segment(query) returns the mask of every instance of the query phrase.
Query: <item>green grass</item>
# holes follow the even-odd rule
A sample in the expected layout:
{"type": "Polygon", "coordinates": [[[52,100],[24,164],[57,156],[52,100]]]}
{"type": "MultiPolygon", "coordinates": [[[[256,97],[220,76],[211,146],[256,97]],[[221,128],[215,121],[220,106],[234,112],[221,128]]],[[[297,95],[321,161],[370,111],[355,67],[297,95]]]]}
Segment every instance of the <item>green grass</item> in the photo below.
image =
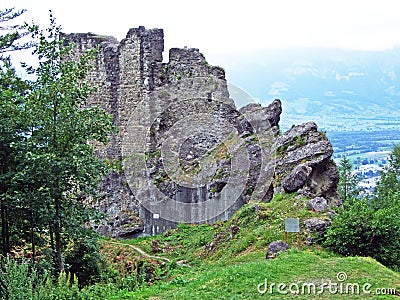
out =
{"type": "MultiPolygon", "coordinates": [[[[270,242],[284,239],[284,222],[286,217],[299,217],[301,222],[312,217],[327,217],[323,214],[306,210],[307,199],[291,194],[278,194],[270,203],[250,203],[241,208],[229,221],[198,225],[182,224],[175,229],[158,236],[127,240],[121,242],[136,245],[151,254],[152,248],[152,240],[156,241],[162,252],[155,255],[168,257],[173,260],[167,271],[149,286],[143,286],[134,292],[118,291],[108,299],[266,299],[274,298],[317,299],[392,299],[396,296],[379,296],[374,293],[376,288],[395,288],[400,292],[400,274],[390,270],[371,258],[355,257],[341,257],[317,247],[306,247],[303,242],[299,250],[296,246],[297,238],[295,234],[289,236],[289,242],[292,246],[288,253],[281,254],[277,259],[265,260],[265,253],[270,242]],[[322,283],[340,283],[335,276],[340,272],[345,272],[348,278],[344,283],[371,284],[371,294],[349,295],[331,294],[326,287],[323,295],[288,295],[279,294],[277,288],[273,289],[274,293],[259,294],[257,287],[267,279],[268,283],[299,284],[300,289],[303,283],[314,283],[318,291],[322,283]],[[173,262],[184,260],[190,267],[178,266],[173,262]],[[236,234],[232,234],[231,226],[236,226],[240,229],[236,234]]],[[[301,226],[301,238],[304,243],[306,237],[301,226]]]]}
{"type": "Polygon", "coordinates": [[[285,299],[289,298],[290,293],[288,289],[288,295],[279,294],[277,288],[273,288],[273,293],[260,294],[258,290],[259,284],[263,290],[265,279],[270,283],[283,283],[289,286],[292,283],[298,283],[300,290],[303,283],[314,283],[317,287],[316,292],[320,290],[321,284],[325,282],[340,283],[337,278],[338,272],[345,272],[349,278],[343,283],[357,283],[361,287],[367,283],[371,284],[371,294],[364,294],[361,290],[360,295],[331,294],[327,288],[323,294],[290,295],[296,299],[378,299],[390,299],[396,296],[378,297],[375,293],[375,288],[395,288],[400,291],[400,275],[387,269],[373,259],[360,257],[342,258],[335,256],[323,251],[292,250],[285,254],[281,254],[277,259],[265,260],[263,251],[238,257],[229,262],[225,261],[214,263],[207,262],[198,267],[178,269],[168,282],[161,282],[134,292],[122,292],[109,299],[261,299],[280,298],[285,299]]]}
{"type": "MultiPolygon", "coordinates": [[[[180,224],[177,229],[169,231],[161,235],[153,237],[139,239],[125,240],[124,242],[136,245],[140,247],[147,252],[151,252],[151,241],[155,239],[163,250],[163,253],[157,254],[181,260],[186,260],[192,263],[201,263],[204,259],[216,261],[217,260],[230,259],[245,251],[250,252],[265,250],[269,243],[280,239],[284,240],[284,228],[285,218],[290,217],[299,217],[301,224],[306,219],[314,217],[326,217],[325,214],[313,212],[306,209],[306,205],[307,199],[291,194],[282,193],[275,196],[271,202],[267,203],[251,203],[247,204],[237,211],[233,217],[226,222],[217,222],[211,225],[207,224],[196,225],[186,224],[180,224]],[[233,226],[240,227],[238,232],[233,238],[231,228],[233,226]],[[212,249],[206,246],[213,245],[212,249]]],[[[289,236],[289,242],[295,245],[298,237],[294,234],[289,236]]],[[[305,241],[306,236],[302,229],[302,241],[305,241]]]]}

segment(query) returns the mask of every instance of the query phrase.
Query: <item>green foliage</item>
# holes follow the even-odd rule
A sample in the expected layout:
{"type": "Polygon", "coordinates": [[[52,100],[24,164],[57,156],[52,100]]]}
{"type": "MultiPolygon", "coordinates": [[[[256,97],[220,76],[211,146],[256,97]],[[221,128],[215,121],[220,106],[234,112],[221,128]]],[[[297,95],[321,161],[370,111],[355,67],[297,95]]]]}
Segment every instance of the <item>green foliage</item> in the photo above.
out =
{"type": "Polygon", "coordinates": [[[272,202],[273,201],[280,201],[284,199],[284,193],[277,193],[279,194],[274,194],[272,202]]]}
{"type": "Polygon", "coordinates": [[[376,195],[367,200],[357,201],[350,204],[349,209],[338,216],[328,233],[328,241],[327,246],[340,253],[347,255],[370,255],[386,265],[398,270],[400,269],[400,178],[400,143],[394,147],[390,157],[389,164],[382,176],[376,190],[376,195]],[[343,249],[346,244],[345,240],[353,246],[348,250],[343,249]]]}
{"type": "Polygon", "coordinates": [[[78,300],[101,299],[106,299],[120,290],[121,294],[123,290],[122,286],[129,279],[124,279],[123,282],[117,285],[112,283],[105,283],[92,285],[80,290],[77,277],[69,273],[61,272],[56,280],[52,280],[48,273],[40,274],[27,260],[18,260],[8,257],[0,259],[0,300],[23,300],[27,299],[36,300],[78,300]]]}
{"type": "Polygon", "coordinates": [[[165,240],[170,246],[175,248],[177,252],[177,255],[187,254],[191,256],[195,256],[200,254],[200,251],[202,251],[207,243],[212,239],[213,233],[213,226],[207,224],[203,224],[194,226],[189,224],[179,224],[179,225],[175,233],[165,237],[165,240]]]}
{"type": "Polygon", "coordinates": [[[30,265],[27,261],[23,260],[20,262],[17,261],[8,256],[7,258],[1,258],[0,263],[0,299],[11,299],[16,300],[21,299],[21,300],[34,298],[37,295],[35,291],[35,286],[41,283],[36,273],[32,269],[30,265]]]}
{"type": "Polygon", "coordinates": [[[2,236],[1,243],[3,255],[7,255],[10,251],[13,241],[10,232],[16,232],[15,225],[21,225],[20,219],[11,208],[14,208],[19,206],[9,195],[10,186],[13,181],[13,177],[16,172],[18,161],[17,153],[21,152],[21,141],[24,139],[22,134],[26,129],[24,122],[24,96],[27,90],[27,84],[17,76],[14,69],[11,64],[9,57],[4,55],[6,52],[25,48],[29,47],[29,43],[25,44],[18,44],[18,42],[26,33],[26,31],[21,31],[22,27],[18,25],[10,25],[9,27],[7,22],[19,17],[24,11],[14,11],[14,9],[6,9],[0,12],[0,21],[2,24],[0,32],[6,32],[0,35],[0,195],[1,217],[1,230],[2,236]]]}
{"type": "MultiPolygon", "coordinates": [[[[338,260],[320,249],[318,256],[306,251],[292,251],[273,261],[264,261],[265,251],[269,242],[283,238],[283,224],[285,217],[309,218],[315,214],[305,209],[305,200],[283,193],[275,196],[271,203],[246,204],[229,222],[197,225],[183,224],[159,237],[131,241],[150,251],[152,241],[156,239],[165,252],[158,254],[174,257],[170,263],[156,266],[149,259],[139,259],[125,264],[133,269],[123,276],[111,268],[102,274],[102,262],[96,238],[85,225],[98,216],[85,205],[97,196],[99,180],[109,171],[106,163],[94,155],[93,141],[106,143],[112,130],[112,117],[98,107],[86,107],[86,100],[93,89],[85,78],[95,52],[88,52],[77,58],[73,44],[67,45],[60,35],[61,29],[51,16],[51,27],[43,31],[37,26],[28,27],[33,37],[28,44],[17,44],[19,38],[27,34],[17,26],[9,33],[0,37],[0,55],[6,51],[24,48],[35,42],[34,55],[40,60],[37,68],[26,66],[28,72],[36,77],[32,82],[25,82],[18,77],[7,59],[2,57],[3,65],[0,74],[0,197],[3,253],[7,254],[16,245],[33,254],[33,264],[8,257],[0,261],[0,299],[125,299],[155,296],[165,299],[175,299],[178,292],[180,299],[221,298],[253,299],[261,297],[255,288],[266,276],[275,281],[319,280],[347,270],[357,279],[364,280],[365,274],[371,274],[373,282],[399,282],[398,273],[389,273],[379,265],[360,259],[338,260]],[[175,260],[187,259],[193,268],[179,267],[175,260]],[[55,267],[59,272],[57,278],[49,275],[55,267]],[[41,255],[39,264],[35,254],[36,248],[41,255]],[[316,263],[321,267],[317,271],[310,271],[316,263]]],[[[341,213],[334,221],[327,246],[346,255],[362,254],[372,256],[394,268],[398,268],[400,244],[399,205],[399,147],[393,151],[390,167],[380,183],[378,197],[367,201],[349,202],[349,209],[341,213]]],[[[11,9],[0,12],[0,22],[10,20],[22,14],[11,9]]],[[[118,173],[122,170],[121,160],[110,163],[118,173]]],[[[156,151],[147,155],[147,159],[159,159],[160,153],[156,151]]],[[[302,146],[306,142],[300,135],[293,143],[302,146]]],[[[222,151],[217,154],[230,160],[231,154],[222,151]]],[[[276,152],[281,156],[289,145],[285,145],[276,152]]],[[[346,199],[351,194],[346,183],[346,199]]]]}
{"type": "Polygon", "coordinates": [[[10,232],[16,232],[15,226],[21,225],[20,219],[17,215],[15,210],[9,208],[18,208],[20,205],[13,200],[10,194],[10,188],[13,183],[13,178],[17,172],[17,168],[19,163],[18,158],[18,153],[23,150],[21,143],[24,139],[21,134],[26,129],[23,121],[25,116],[22,104],[24,103],[23,95],[26,88],[26,84],[16,76],[15,71],[7,61],[4,70],[0,72],[0,193],[2,238],[1,242],[3,255],[7,255],[13,242],[12,237],[10,240],[10,232]]]}
{"type": "Polygon", "coordinates": [[[391,198],[389,194],[396,193],[400,193],[400,144],[394,145],[394,147],[390,155],[389,161],[389,165],[381,175],[380,181],[377,187],[377,196],[381,202],[387,198],[391,198]]]}
{"type": "MultiPolygon", "coordinates": [[[[46,281],[41,281],[22,298],[11,298],[15,299],[78,300],[101,299],[149,299],[153,298],[166,299],[175,299],[178,294],[180,299],[252,299],[283,298],[278,294],[269,295],[258,293],[257,286],[267,278],[269,283],[275,282],[289,284],[295,282],[299,283],[328,281],[330,279],[335,283],[337,273],[344,272],[349,276],[349,282],[356,282],[361,285],[368,282],[374,287],[394,288],[399,289],[400,275],[387,269],[372,259],[359,257],[342,259],[322,250],[308,250],[304,251],[292,250],[287,253],[281,254],[278,259],[265,260],[265,252],[253,253],[231,259],[227,261],[215,261],[211,263],[204,261],[201,266],[196,267],[176,269],[169,279],[157,282],[151,285],[129,290],[112,283],[103,283],[89,286],[79,290],[76,280],[62,272],[56,282],[46,281]],[[28,296],[33,292],[33,297],[28,296]]],[[[326,288],[323,299],[342,299],[343,295],[330,294],[326,288]]],[[[369,296],[372,300],[375,295],[359,294],[361,295],[352,295],[352,299],[364,299],[369,296]]],[[[311,295],[306,295],[302,298],[299,294],[299,299],[309,299],[311,295]]]]}
{"type": "Polygon", "coordinates": [[[328,140],[328,138],[326,132],[327,131],[318,131],[320,135],[321,135],[324,140],[328,140]]]}
{"type": "Polygon", "coordinates": [[[4,59],[3,54],[10,51],[14,51],[29,48],[32,44],[29,42],[23,43],[19,43],[20,39],[28,34],[24,27],[20,25],[7,25],[7,22],[11,21],[17,18],[23,14],[26,10],[15,11],[15,8],[8,8],[0,11],[0,22],[3,26],[0,27],[0,31],[6,32],[0,36],[0,59],[4,59]]]}
{"type": "MultiPolygon", "coordinates": [[[[145,239],[138,239],[130,240],[129,243],[132,243],[146,251],[151,252],[151,241],[156,240],[163,250],[162,254],[157,255],[166,255],[178,260],[187,260],[190,265],[201,263],[202,259],[219,260],[229,260],[249,250],[254,251],[264,251],[269,243],[279,239],[284,240],[284,223],[286,217],[300,217],[302,220],[307,218],[320,216],[320,214],[305,209],[306,205],[306,199],[302,198],[296,198],[296,194],[281,193],[276,195],[272,201],[268,203],[249,203],[245,205],[236,212],[233,217],[226,222],[217,222],[211,225],[205,224],[198,225],[180,224],[177,229],[168,231],[162,235],[145,239]],[[231,229],[236,227],[240,228],[235,234],[231,229]]],[[[289,237],[289,242],[295,241],[296,237],[294,235],[289,237]]]]}
{"type": "Polygon", "coordinates": [[[363,200],[356,201],[346,210],[340,211],[339,215],[335,217],[331,226],[328,231],[324,245],[329,248],[343,255],[349,256],[350,255],[365,255],[370,243],[372,232],[372,223],[374,212],[371,208],[366,199],[361,199],[363,200]]]}
{"type": "Polygon", "coordinates": [[[19,154],[20,168],[13,181],[14,198],[27,200],[29,205],[35,212],[31,220],[32,232],[42,232],[49,228],[49,238],[55,259],[55,267],[60,271],[64,270],[62,254],[68,242],[88,235],[89,231],[84,225],[95,216],[84,204],[85,200],[98,194],[100,180],[108,171],[107,165],[95,155],[93,146],[89,141],[107,142],[112,129],[112,117],[101,109],[96,107],[84,108],[86,100],[92,89],[85,79],[94,52],[84,53],[81,57],[73,59],[74,45],[66,45],[61,36],[61,28],[56,25],[54,18],[50,16],[51,26],[44,31],[37,26],[28,27],[35,45],[33,54],[39,59],[39,66],[35,69],[27,66],[27,70],[36,76],[36,80],[30,83],[30,92],[26,95],[24,108],[27,116],[24,121],[29,130],[24,142],[25,151],[19,154]]]}
{"type": "Polygon", "coordinates": [[[289,146],[290,145],[287,144],[283,145],[276,149],[276,151],[275,155],[278,157],[282,157],[285,153],[289,146]]]}
{"type": "Polygon", "coordinates": [[[46,290],[48,294],[46,295],[49,299],[56,300],[73,300],[79,298],[80,292],[78,285],[78,281],[76,277],[71,275],[64,272],[61,272],[56,283],[57,284],[52,284],[48,283],[46,290]]]}
{"type": "Polygon", "coordinates": [[[347,258],[343,259],[324,251],[318,250],[302,251],[292,250],[287,253],[283,253],[277,259],[265,260],[265,253],[259,252],[245,255],[232,259],[228,262],[217,261],[212,263],[205,262],[201,267],[182,270],[170,281],[164,281],[130,293],[123,291],[115,294],[114,299],[161,299],[265,299],[342,299],[351,297],[351,299],[375,299],[377,295],[359,294],[349,295],[329,293],[327,288],[322,295],[290,295],[288,288],[288,294],[284,295],[277,292],[276,285],[273,294],[267,293],[263,294],[259,293],[257,287],[267,279],[269,284],[285,283],[287,287],[292,283],[308,283],[312,282],[319,286],[323,283],[338,282],[336,277],[339,272],[345,272],[349,277],[348,282],[357,282],[361,286],[368,281],[373,287],[396,287],[400,278],[398,273],[392,272],[370,258],[347,258]]]}
{"type": "Polygon", "coordinates": [[[371,256],[386,265],[397,270],[400,270],[400,225],[399,202],[395,205],[384,207],[376,210],[367,199],[361,199],[354,202],[336,216],[333,221],[327,233],[324,246],[340,254],[347,256],[371,256]]]}
{"type": "Polygon", "coordinates": [[[72,241],[66,251],[65,258],[66,269],[77,277],[80,287],[95,283],[100,280],[104,267],[105,269],[104,262],[99,251],[99,246],[96,238],[90,238],[88,239],[81,239],[74,241],[72,241]]]}
{"type": "Polygon", "coordinates": [[[339,170],[340,177],[338,186],[338,190],[339,194],[343,201],[344,205],[346,205],[348,201],[358,198],[359,194],[359,189],[358,187],[359,179],[356,175],[352,173],[352,165],[350,160],[345,155],[340,161],[338,168],[339,170]]]}
{"type": "MultiPolygon", "coordinates": [[[[399,161],[400,153],[400,146],[396,145],[392,152],[389,166],[383,174],[377,188],[377,194],[370,199],[354,200],[347,204],[344,209],[334,220],[328,232],[325,246],[343,255],[364,255],[373,257],[386,265],[398,270],[400,269],[400,192],[399,185],[400,165],[399,161]]],[[[350,168],[348,161],[345,157],[341,162],[340,171],[348,175],[350,168]]]]}
{"type": "Polygon", "coordinates": [[[305,138],[299,135],[299,136],[296,137],[296,144],[299,146],[303,146],[307,143],[306,142],[305,138]]]}
{"type": "MultiPolygon", "coordinates": [[[[41,254],[40,264],[50,270],[64,271],[64,253],[68,244],[77,246],[69,253],[77,256],[82,265],[74,270],[86,284],[98,275],[95,256],[99,254],[97,249],[81,242],[92,237],[91,230],[85,225],[90,221],[98,220],[99,214],[87,207],[87,202],[98,197],[100,178],[109,172],[108,165],[94,154],[93,142],[107,143],[110,135],[113,131],[112,116],[97,107],[86,107],[86,100],[93,88],[86,79],[86,75],[91,66],[91,60],[96,53],[92,50],[77,57],[73,44],[67,45],[61,36],[61,28],[56,25],[54,18],[50,15],[50,26],[45,31],[34,25],[24,28],[31,33],[30,45],[34,45],[33,55],[40,61],[36,68],[25,65],[27,72],[35,76],[33,81],[25,82],[16,75],[8,60],[4,60],[0,74],[0,132],[0,168],[1,240],[3,254],[7,255],[17,245],[32,255],[33,262],[38,262],[36,252],[41,254]]],[[[1,42],[11,37],[0,36],[0,53],[3,46],[9,49],[17,49],[8,42],[1,42]]],[[[11,9],[0,14],[0,21],[9,18],[14,15],[11,9]]],[[[69,258],[71,262],[77,262],[69,258]]]]}
{"type": "MultiPolygon", "coordinates": [[[[295,146],[296,148],[299,147],[305,146],[307,142],[306,138],[300,135],[298,135],[295,140],[289,142],[282,145],[276,149],[275,154],[276,157],[281,157],[285,154],[289,147],[295,146]]],[[[293,124],[293,126],[292,129],[294,126],[293,124]]]]}

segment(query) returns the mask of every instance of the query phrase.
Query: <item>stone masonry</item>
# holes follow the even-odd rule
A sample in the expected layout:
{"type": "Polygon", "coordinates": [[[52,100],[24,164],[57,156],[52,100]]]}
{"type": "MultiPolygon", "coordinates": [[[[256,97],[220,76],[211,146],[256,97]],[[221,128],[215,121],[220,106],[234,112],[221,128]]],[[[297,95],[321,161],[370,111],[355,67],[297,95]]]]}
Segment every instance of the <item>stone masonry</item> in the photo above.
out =
{"type": "Polygon", "coordinates": [[[143,234],[156,234],[175,227],[179,221],[190,223],[209,222],[227,219],[245,203],[251,200],[269,201],[276,192],[286,191],[302,193],[310,197],[324,196],[333,203],[337,202],[337,171],[330,159],[332,153],[330,142],[318,133],[315,124],[304,124],[282,135],[279,134],[278,125],[282,108],[279,100],[264,108],[256,104],[251,104],[238,111],[229,96],[224,70],[208,64],[203,55],[196,48],[170,49],[168,63],[163,63],[163,29],[147,29],[141,27],[129,29],[125,39],[119,42],[114,37],[96,35],[91,33],[66,35],[66,41],[75,43],[79,52],[95,48],[100,50],[88,77],[98,89],[88,100],[88,105],[100,106],[113,115],[114,123],[119,129],[107,146],[95,145],[99,155],[113,162],[118,168],[103,180],[102,187],[106,197],[95,205],[106,213],[107,219],[98,229],[102,234],[117,237],[135,236],[143,234]],[[300,177],[299,169],[307,171],[300,177]],[[292,184],[292,178],[296,178],[296,185],[292,184]]]}

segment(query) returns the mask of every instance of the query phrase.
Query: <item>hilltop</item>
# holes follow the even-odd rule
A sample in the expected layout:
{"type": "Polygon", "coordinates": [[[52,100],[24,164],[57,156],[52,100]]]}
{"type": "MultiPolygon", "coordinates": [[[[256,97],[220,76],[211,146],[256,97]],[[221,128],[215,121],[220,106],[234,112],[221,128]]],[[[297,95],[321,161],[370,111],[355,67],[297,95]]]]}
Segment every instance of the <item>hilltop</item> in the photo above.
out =
{"type": "MultiPolygon", "coordinates": [[[[306,246],[308,234],[304,221],[314,217],[330,219],[328,214],[315,212],[306,209],[307,199],[290,194],[281,194],[268,203],[247,204],[237,212],[229,221],[212,225],[205,224],[199,225],[180,224],[177,229],[168,231],[161,235],[152,237],[119,241],[120,245],[111,244],[109,240],[103,240],[103,251],[114,267],[137,283],[138,278],[146,278],[148,282],[137,285],[134,292],[130,292],[128,283],[125,291],[110,294],[109,299],[176,299],[178,294],[180,299],[202,299],[208,297],[215,299],[255,299],[288,297],[279,293],[275,287],[273,294],[268,293],[262,294],[257,290],[258,286],[263,290],[265,278],[270,283],[297,283],[300,287],[305,283],[314,283],[318,290],[324,282],[340,283],[336,277],[344,272],[348,276],[344,283],[371,284],[371,294],[351,295],[352,299],[376,298],[376,288],[400,288],[400,274],[392,271],[370,258],[358,257],[341,257],[323,250],[318,245],[306,246]],[[265,252],[269,243],[278,239],[284,239],[284,219],[289,216],[301,218],[301,248],[297,249],[295,236],[289,236],[290,250],[274,259],[265,260],[265,252]],[[173,262],[166,263],[160,259],[146,258],[128,246],[133,245],[161,258],[169,258],[173,262]],[[231,226],[236,226],[240,229],[236,234],[232,234],[231,226]]],[[[340,299],[349,297],[338,292],[331,294],[327,288],[322,299],[340,299]]],[[[318,295],[300,295],[295,299],[320,299],[318,295]]],[[[385,296],[389,299],[394,296],[385,296]]]]}

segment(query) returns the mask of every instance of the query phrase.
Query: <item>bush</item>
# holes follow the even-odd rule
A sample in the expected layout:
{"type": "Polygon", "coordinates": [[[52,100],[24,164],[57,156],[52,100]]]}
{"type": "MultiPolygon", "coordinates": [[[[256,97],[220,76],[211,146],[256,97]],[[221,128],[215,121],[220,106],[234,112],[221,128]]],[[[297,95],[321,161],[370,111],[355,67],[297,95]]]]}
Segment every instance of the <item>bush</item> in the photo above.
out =
{"type": "MultiPolygon", "coordinates": [[[[358,201],[355,201],[348,205],[346,210],[342,210],[334,219],[327,233],[324,246],[340,254],[347,256],[371,256],[387,266],[400,271],[400,221],[399,210],[396,201],[391,201],[392,205],[383,206],[378,210],[368,199],[362,199],[358,201]]],[[[385,203],[390,203],[390,201],[385,201],[385,203]]]]}
{"type": "Polygon", "coordinates": [[[70,244],[66,252],[65,261],[68,271],[75,275],[78,279],[80,287],[95,283],[100,279],[104,266],[104,262],[99,251],[99,246],[96,238],[85,239],[77,240],[70,244]]]}
{"type": "Polygon", "coordinates": [[[68,274],[62,271],[59,275],[56,286],[52,284],[51,279],[48,280],[47,285],[48,286],[43,289],[47,292],[46,299],[59,300],[73,300],[80,299],[80,291],[78,285],[78,280],[74,275],[71,279],[71,274],[68,274]]]}
{"type": "Polygon", "coordinates": [[[70,300],[105,299],[109,296],[114,294],[118,288],[115,284],[110,283],[106,284],[98,284],[86,287],[85,289],[80,290],[78,286],[78,281],[76,276],[62,272],[59,275],[58,279],[54,282],[47,272],[41,276],[29,261],[23,259],[3,258],[0,257],[0,300],[23,300],[27,299],[36,300],[70,300]]]}
{"type": "Polygon", "coordinates": [[[19,261],[11,258],[10,256],[6,258],[1,258],[0,265],[1,266],[0,273],[0,299],[10,299],[15,300],[22,299],[34,299],[35,295],[34,289],[35,285],[39,284],[39,279],[36,272],[32,270],[29,262],[24,260],[19,261]]]}

